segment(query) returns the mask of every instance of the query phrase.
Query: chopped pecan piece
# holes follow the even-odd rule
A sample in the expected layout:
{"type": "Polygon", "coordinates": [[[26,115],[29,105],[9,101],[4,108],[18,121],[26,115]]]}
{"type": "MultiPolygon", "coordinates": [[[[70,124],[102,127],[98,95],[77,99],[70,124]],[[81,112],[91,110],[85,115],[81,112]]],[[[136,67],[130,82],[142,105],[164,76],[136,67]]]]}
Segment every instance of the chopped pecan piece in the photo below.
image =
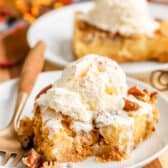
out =
{"type": "Polygon", "coordinates": [[[147,89],[143,89],[143,91],[145,94],[149,94],[149,91],[147,89]]]}
{"type": "Polygon", "coordinates": [[[157,99],[157,92],[149,92],[149,91],[145,89],[142,91],[146,94],[145,95],[144,101],[150,103],[155,103],[157,99]]]}
{"type": "Polygon", "coordinates": [[[157,99],[157,94],[158,96],[157,92],[152,92],[150,95],[150,101],[151,103],[155,103],[157,99]]]}
{"type": "Polygon", "coordinates": [[[145,95],[145,93],[139,88],[135,86],[130,88],[129,87],[128,94],[132,95],[136,97],[144,97],[145,95]]]}
{"type": "Polygon", "coordinates": [[[79,22],[78,25],[79,29],[82,30],[87,30],[88,28],[88,24],[85,22],[79,22]]]}
{"type": "Polygon", "coordinates": [[[20,120],[20,122],[19,129],[18,127],[17,132],[18,136],[23,148],[26,149],[30,149],[32,147],[33,141],[33,122],[30,118],[26,117],[20,120]]]}
{"type": "Polygon", "coordinates": [[[139,104],[136,103],[127,99],[125,99],[125,104],[123,109],[128,112],[135,111],[139,109],[140,108],[139,104]]]}
{"type": "Polygon", "coordinates": [[[55,161],[46,161],[44,162],[43,162],[42,166],[39,168],[57,168],[56,163],[55,161]]]}
{"type": "Polygon", "coordinates": [[[38,168],[40,164],[41,160],[41,156],[33,149],[32,149],[28,152],[28,156],[22,159],[24,164],[29,168],[38,168]]]}
{"type": "Polygon", "coordinates": [[[51,84],[47,86],[41,90],[38,94],[35,99],[38,99],[41,95],[46,93],[52,86],[51,84]]]}
{"type": "Polygon", "coordinates": [[[157,99],[157,93],[155,92],[150,93],[152,92],[150,92],[146,89],[141,90],[141,89],[135,86],[136,87],[132,87],[128,90],[128,94],[131,95],[135,96],[136,98],[145,102],[150,103],[155,103],[157,99]]]}

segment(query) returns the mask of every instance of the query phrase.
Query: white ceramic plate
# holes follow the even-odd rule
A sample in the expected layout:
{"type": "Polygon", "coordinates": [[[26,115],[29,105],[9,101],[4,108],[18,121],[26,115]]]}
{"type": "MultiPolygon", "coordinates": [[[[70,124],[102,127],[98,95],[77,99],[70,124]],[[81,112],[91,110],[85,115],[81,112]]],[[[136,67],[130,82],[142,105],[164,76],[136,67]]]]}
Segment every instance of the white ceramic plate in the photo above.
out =
{"type": "MultiPolygon", "coordinates": [[[[158,125],[157,126],[157,130],[154,134],[153,136],[143,143],[132,153],[132,157],[128,160],[123,162],[110,162],[102,164],[102,163],[95,162],[94,159],[89,159],[78,164],[77,164],[75,168],[86,168],[90,167],[99,168],[135,168],[140,167],[144,165],[157,157],[164,151],[168,148],[168,129],[167,125],[168,117],[167,108],[168,104],[168,100],[161,95],[159,93],[158,106],[160,112],[161,118],[161,119],[158,125]]],[[[9,121],[11,117],[16,97],[18,80],[13,80],[6,83],[0,85],[0,94],[1,92],[0,99],[0,129],[4,128],[7,124],[9,121]]],[[[45,73],[41,74],[31,95],[27,103],[22,116],[29,115],[27,116],[32,116],[32,111],[34,99],[38,92],[44,87],[49,84],[54,82],[55,80],[59,78],[61,72],[47,72],[49,73],[45,73]]],[[[131,87],[131,85],[136,85],[142,88],[146,88],[150,90],[154,90],[149,86],[144,84],[136,80],[128,78],[128,83],[131,87]]],[[[0,155],[0,163],[2,159],[2,155],[0,155]]],[[[3,168],[10,168],[7,166],[3,168]]],[[[22,166],[18,166],[17,168],[21,167],[22,166]]]]}
{"type": "MultiPolygon", "coordinates": [[[[51,61],[51,62],[63,65],[65,65],[69,62],[73,60],[71,41],[72,41],[73,29],[73,20],[75,11],[83,11],[85,12],[93,6],[93,2],[89,2],[85,3],[81,3],[74,5],[69,6],[61,9],[52,11],[45,15],[39,18],[31,27],[28,32],[28,42],[31,47],[35,45],[37,41],[42,40],[47,44],[47,50],[45,54],[47,60],[51,61]]],[[[128,73],[139,73],[146,72],[159,69],[168,69],[168,63],[160,63],[149,61],[145,61],[147,62],[135,63],[126,63],[122,64],[123,69],[128,73]]],[[[152,16],[156,18],[167,19],[168,21],[168,6],[166,6],[158,4],[151,4],[149,5],[152,16]]]]}

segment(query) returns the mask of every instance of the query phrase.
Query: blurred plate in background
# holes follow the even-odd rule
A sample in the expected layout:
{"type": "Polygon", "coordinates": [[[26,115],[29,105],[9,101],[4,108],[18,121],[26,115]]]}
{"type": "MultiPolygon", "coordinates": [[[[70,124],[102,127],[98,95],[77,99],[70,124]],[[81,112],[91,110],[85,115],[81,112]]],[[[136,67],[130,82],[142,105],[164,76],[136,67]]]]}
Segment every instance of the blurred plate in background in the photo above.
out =
{"type": "MultiPolygon", "coordinates": [[[[33,24],[29,30],[28,35],[28,41],[30,46],[33,47],[36,43],[37,41],[42,40],[47,44],[47,49],[45,55],[47,60],[62,65],[66,65],[75,58],[73,58],[72,49],[72,45],[73,25],[74,15],[75,11],[82,11],[86,12],[87,11],[93,6],[93,2],[88,2],[84,3],[81,3],[73,5],[56,10],[54,10],[46,14],[41,17],[33,24]]],[[[139,73],[153,71],[159,69],[168,69],[168,63],[161,63],[149,61],[144,61],[146,62],[129,63],[125,63],[121,64],[126,73],[132,74],[135,73],[139,73]]],[[[149,5],[150,11],[152,16],[156,18],[165,19],[163,20],[168,19],[168,6],[153,3],[149,5]]]]}

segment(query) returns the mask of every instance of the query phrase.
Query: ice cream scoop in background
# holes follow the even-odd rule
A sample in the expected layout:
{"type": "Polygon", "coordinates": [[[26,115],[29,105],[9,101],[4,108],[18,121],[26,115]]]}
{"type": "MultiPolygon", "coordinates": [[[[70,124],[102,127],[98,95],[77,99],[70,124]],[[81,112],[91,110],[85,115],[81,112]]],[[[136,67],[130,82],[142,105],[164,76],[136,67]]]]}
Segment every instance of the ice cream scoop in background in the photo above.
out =
{"type": "Polygon", "coordinates": [[[153,34],[157,29],[159,25],[156,23],[150,15],[148,10],[147,1],[145,0],[124,0],[126,1],[120,0],[95,0],[95,7],[88,12],[88,13],[83,16],[83,19],[89,23],[101,29],[112,32],[113,33],[119,33],[123,35],[142,34],[149,35],[147,36],[152,36],[153,34]]]}

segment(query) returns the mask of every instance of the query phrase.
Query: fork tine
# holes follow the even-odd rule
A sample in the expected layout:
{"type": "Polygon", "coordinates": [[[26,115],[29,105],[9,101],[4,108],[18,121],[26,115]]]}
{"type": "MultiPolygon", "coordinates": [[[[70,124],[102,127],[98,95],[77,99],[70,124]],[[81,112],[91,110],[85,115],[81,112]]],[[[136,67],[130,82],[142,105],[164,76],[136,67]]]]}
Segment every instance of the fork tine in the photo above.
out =
{"type": "Polygon", "coordinates": [[[12,163],[12,166],[16,166],[18,163],[22,158],[24,154],[25,153],[21,152],[19,153],[18,153],[12,163]]]}
{"type": "Polygon", "coordinates": [[[5,165],[8,161],[11,155],[10,153],[5,153],[4,160],[3,158],[2,165],[5,165]]]}

